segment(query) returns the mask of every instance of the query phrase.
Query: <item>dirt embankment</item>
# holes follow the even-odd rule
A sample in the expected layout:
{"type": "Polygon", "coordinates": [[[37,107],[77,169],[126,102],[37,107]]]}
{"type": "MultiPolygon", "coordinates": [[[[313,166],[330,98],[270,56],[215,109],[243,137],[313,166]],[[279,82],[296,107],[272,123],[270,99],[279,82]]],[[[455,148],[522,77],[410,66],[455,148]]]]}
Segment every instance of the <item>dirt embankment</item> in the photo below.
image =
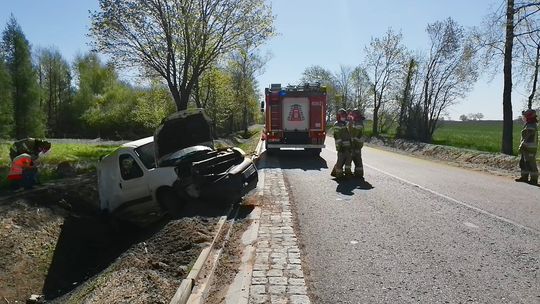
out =
{"type": "Polygon", "coordinates": [[[164,219],[148,227],[143,228],[127,223],[119,223],[99,214],[96,209],[98,199],[95,177],[90,181],[74,184],[67,180],[38,191],[17,194],[16,198],[0,199],[0,301],[8,303],[23,303],[33,294],[42,295],[53,303],[168,303],[200,252],[212,239],[217,219],[225,213],[225,206],[207,206],[199,204],[188,204],[182,217],[175,219],[164,219]]]}
{"type": "Polygon", "coordinates": [[[498,175],[513,176],[519,173],[519,157],[506,155],[501,153],[492,153],[453,147],[449,146],[436,145],[410,141],[399,139],[395,139],[377,138],[374,137],[367,139],[366,144],[392,149],[398,152],[404,152],[415,155],[449,163],[463,167],[490,172],[498,175]]]}

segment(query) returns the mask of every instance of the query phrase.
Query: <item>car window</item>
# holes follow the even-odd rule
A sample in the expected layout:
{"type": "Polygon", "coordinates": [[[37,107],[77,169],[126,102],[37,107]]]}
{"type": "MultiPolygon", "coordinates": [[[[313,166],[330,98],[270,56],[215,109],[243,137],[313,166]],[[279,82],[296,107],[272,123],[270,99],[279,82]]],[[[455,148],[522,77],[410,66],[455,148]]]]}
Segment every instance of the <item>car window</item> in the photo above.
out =
{"type": "Polygon", "coordinates": [[[128,180],[136,178],[144,176],[143,175],[143,171],[132,156],[128,154],[121,154],[119,157],[119,163],[121,175],[123,180],[128,180]]]}
{"type": "Polygon", "coordinates": [[[135,151],[138,156],[143,164],[147,169],[151,169],[156,167],[156,165],[154,153],[154,142],[149,142],[151,143],[146,144],[135,149],[135,151]]]}

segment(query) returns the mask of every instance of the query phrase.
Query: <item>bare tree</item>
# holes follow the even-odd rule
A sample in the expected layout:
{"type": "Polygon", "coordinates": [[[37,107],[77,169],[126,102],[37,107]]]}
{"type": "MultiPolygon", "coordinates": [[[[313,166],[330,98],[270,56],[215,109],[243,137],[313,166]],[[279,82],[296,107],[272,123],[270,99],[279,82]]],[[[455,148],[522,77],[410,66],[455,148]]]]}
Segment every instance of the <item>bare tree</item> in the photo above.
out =
{"type": "Polygon", "coordinates": [[[524,20],[524,27],[526,30],[526,34],[522,35],[516,37],[518,48],[517,60],[520,71],[517,76],[521,75],[530,90],[527,102],[527,108],[532,110],[534,98],[535,99],[538,80],[538,76],[540,65],[540,33],[536,29],[540,28],[540,21],[537,16],[530,16],[528,19],[524,20]]]}
{"type": "Polygon", "coordinates": [[[402,37],[401,33],[396,33],[390,28],[382,38],[372,38],[369,46],[365,48],[366,54],[365,66],[367,72],[371,79],[372,83],[373,105],[373,134],[376,135],[379,133],[379,112],[384,103],[390,100],[390,89],[395,83],[402,71],[402,65],[404,58],[405,47],[402,44],[402,37]]]}
{"type": "Polygon", "coordinates": [[[340,65],[340,68],[338,72],[334,74],[335,84],[336,82],[336,94],[341,97],[339,98],[340,103],[339,106],[346,109],[352,107],[352,95],[353,91],[352,86],[352,68],[349,66],[340,65]]]}
{"type": "Polygon", "coordinates": [[[351,74],[352,88],[352,99],[353,107],[365,111],[367,107],[371,105],[369,97],[369,93],[371,89],[370,80],[368,75],[366,71],[363,67],[358,66],[353,70],[351,74]]]}
{"type": "Polygon", "coordinates": [[[485,51],[485,62],[493,66],[498,67],[496,57],[502,57],[504,78],[503,97],[503,123],[502,152],[511,155],[513,152],[513,123],[512,102],[513,74],[513,63],[524,51],[519,49],[523,44],[517,43],[518,48],[516,51],[515,39],[524,36],[528,36],[539,31],[539,28],[527,28],[528,20],[537,16],[540,11],[540,1],[524,0],[504,0],[502,5],[494,12],[487,17],[484,26],[485,29],[477,36],[480,46],[484,47],[485,51]]]}
{"type": "Polygon", "coordinates": [[[465,94],[471,90],[474,83],[477,79],[478,75],[477,69],[475,63],[475,49],[467,38],[463,27],[458,24],[453,19],[449,18],[442,22],[440,21],[427,25],[427,31],[430,43],[430,49],[422,69],[423,84],[422,89],[421,103],[423,112],[420,139],[424,141],[430,141],[437,125],[438,120],[442,113],[450,106],[456,103],[459,98],[463,98],[465,94]]]}
{"type": "Polygon", "coordinates": [[[193,89],[202,73],[207,69],[222,55],[234,51],[238,46],[248,44],[258,46],[274,33],[272,9],[262,0],[99,0],[100,10],[91,13],[91,35],[96,49],[110,55],[125,66],[141,68],[152,76],[161,77],[166,83],[172,95],[178,110],[186,109],[193,89]]]}

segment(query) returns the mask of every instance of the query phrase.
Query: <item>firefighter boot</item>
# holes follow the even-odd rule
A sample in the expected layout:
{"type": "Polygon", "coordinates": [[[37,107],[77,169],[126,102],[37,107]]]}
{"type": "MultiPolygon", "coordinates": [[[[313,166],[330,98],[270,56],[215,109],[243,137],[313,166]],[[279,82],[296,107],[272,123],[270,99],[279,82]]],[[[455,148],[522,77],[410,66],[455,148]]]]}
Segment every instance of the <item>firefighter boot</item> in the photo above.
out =
{"type": "Polygon", "coordinates": [[[354,175],[355,177],[360,179],[363,180],[364,180],[364,176],[363,171],[358,170],[360,171],[355,170],[354,175]]]}
{"type": "Polygon", "coordinates": [[[529,182],[528,183],[535,186],[539,186],[538,183],[538,177],[534,176],[536,177],[531,176],[531,178],[529,182]]]}
{"type": "Polygon", "coordinates": [[[344,172],[344,176],[347,177],[352,177],[353,175],[353,174],[350,167],[349,168],[345,168],[344,172]]]}
{"type": "Polygon", "coordinates": [[[517,182],[521,182],[528,183],[528,175],[523,175],[519,178],[514,180],[517,182]]]}

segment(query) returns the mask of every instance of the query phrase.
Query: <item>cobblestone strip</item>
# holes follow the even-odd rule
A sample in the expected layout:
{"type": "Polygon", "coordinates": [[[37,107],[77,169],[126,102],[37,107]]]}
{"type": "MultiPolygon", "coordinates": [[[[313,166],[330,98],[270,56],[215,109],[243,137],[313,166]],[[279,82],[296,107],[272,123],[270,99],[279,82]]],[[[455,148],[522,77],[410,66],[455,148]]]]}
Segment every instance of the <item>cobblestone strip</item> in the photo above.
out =
{"type": "Polygon", "coordinates": [[[289,198],[281,169],[264,169],[265,179],[263,192],[264,198],[256,247],[256,252],[251,281],[249,303],[273,303],[310,304],[308,296],[302,268],[297,238],[293,229],[293,221],[289,198]]]}

